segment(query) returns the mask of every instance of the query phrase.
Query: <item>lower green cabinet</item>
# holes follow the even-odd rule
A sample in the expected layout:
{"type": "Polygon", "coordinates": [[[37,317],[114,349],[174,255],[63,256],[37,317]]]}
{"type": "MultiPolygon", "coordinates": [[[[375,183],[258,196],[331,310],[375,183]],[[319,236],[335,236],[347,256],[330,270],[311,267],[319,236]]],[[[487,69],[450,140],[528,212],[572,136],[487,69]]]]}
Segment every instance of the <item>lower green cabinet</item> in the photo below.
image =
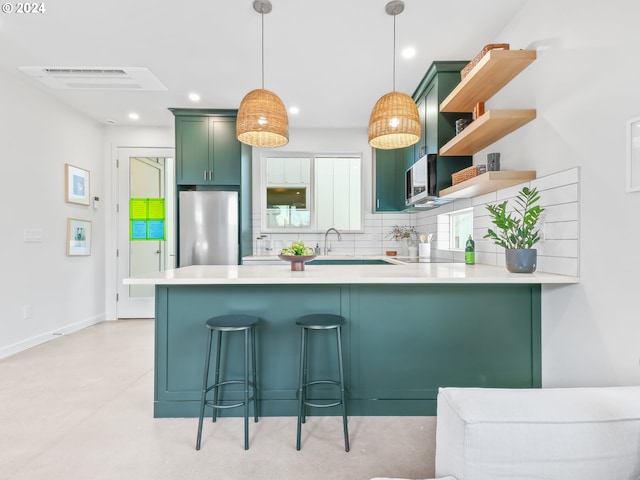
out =
{"type": "MultiPolygon", "coordinates": [[[[261,414],[265,416],[287,416],[296,414],[300,332],[295,323],[296,317],[311,313],[330,313],[344,315],[348,324],[343,330],[343,346],[349,415],[435,415],[437,388],[446,386],[471,387],[534,388],[541,387],[540,285],[427,284],[343,285],[156,285],[155,386],[154,416],[159,417],[197,417],[207,337],[206,320],[213,316],[228,313],[244,313],[261,317],[256,332],[257,337],[261,414]]],[[[314,338],[310,361],[319,378],[329,378],[336,371],[335,336],[314,338]]],[[[231,338],[224,352],[229,376],[242,375],[242,343],[239,338],[231,338]]],[[[313,394],[317,399],[335,395],[335,389],[325,390],[320,386],[313,394]]],[[[231,400],[242,393],[230,387],[224,395],[231,400]]],[[[325,409],[312,414],[337,415],[337,411],[325,409]]],[[[237,411],[229,410],[228,415],[241,415],[237,411]]]]}

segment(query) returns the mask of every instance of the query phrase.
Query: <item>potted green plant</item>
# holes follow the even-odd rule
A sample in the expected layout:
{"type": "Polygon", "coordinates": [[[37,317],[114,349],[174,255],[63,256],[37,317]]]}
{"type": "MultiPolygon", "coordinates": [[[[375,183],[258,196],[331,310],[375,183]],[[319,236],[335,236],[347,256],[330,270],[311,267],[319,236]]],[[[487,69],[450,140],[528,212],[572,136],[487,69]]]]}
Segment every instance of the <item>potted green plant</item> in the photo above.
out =
{"type": "Polygon", "coordinates": [[[536,188],[523,187],[516,197],[515,202],[514,212],[507,212],[508,201],[505,201],[497,205],[487,205],[487,209],[492,217],[492,223],[497,227],[496,231],[489,229],[487,234],[482,238],[490,238],[497,245],[505,248],[506,269],[514,273],[531,273],[536,270],[537,262],[537,250],[532,248],[540,239],[540,233],[536,226],[544,209],[537,204],[541,197],[536,188]]]}
{"type": "Polygon", "coordinates": [[[387,237],[396,241],[404,241],[404,248],[407,250],[402,255],[417,256],[417,246],[418,232],[414,226],[402,226],[394,225],[393,229],[388,233],[387,237]]]}

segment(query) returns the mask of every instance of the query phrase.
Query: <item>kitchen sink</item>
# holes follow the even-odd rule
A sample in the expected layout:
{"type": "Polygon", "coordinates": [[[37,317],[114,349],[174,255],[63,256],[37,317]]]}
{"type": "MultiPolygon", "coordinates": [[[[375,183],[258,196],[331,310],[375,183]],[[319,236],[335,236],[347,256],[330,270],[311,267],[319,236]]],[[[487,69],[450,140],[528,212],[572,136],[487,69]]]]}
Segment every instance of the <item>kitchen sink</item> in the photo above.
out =
{"type": "Polygon", "coordinates": [[[382,259],[317,259],[306,262],[307,265],[393,265],[393,263],[387,261],[382,259]]]}

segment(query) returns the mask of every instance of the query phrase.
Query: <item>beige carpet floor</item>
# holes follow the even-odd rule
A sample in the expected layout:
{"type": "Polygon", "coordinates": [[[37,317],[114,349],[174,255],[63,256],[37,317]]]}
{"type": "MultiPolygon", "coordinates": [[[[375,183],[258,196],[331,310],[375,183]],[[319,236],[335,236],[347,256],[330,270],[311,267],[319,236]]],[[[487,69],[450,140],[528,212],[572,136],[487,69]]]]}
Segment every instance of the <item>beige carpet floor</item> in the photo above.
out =
{"type": "Polygon", "coordinates": [[[296,419],[292,417],[265,417],[250,425],[250,451],[242,450],[242,419],[224,418],[215,423],[205,422],[202,448],[199,452],[194,449],[197,418],[154,419],[152,411],[153,391],[153,320],[121,320],[99,324],[0,360],[0,479],[14,480],[191,479],[366,480],[372,477],[430,478],[434,474],[435,417],[349,417],[351,453],[344,452],[340,417],[310,417],[303,430],[302,451],[295,450],[296,419]]]}

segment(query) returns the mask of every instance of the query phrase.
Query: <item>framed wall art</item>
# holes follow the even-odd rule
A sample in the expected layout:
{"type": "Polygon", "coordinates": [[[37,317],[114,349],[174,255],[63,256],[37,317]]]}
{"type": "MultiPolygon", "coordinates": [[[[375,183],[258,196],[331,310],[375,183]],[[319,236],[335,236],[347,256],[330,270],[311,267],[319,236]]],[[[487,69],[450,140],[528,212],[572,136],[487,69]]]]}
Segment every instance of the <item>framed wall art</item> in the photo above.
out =
{"type": "Polygon", "coordinates": [[[632,192],[640,191],[640,116],[627,121],[626,130],[627,128],[627,163],[626,186],[627,191],[632,192]]]}
{"type": "Polygon", "coordinates": [[[66,202],[84,205],[90,205],[90,172],[81,168],[69,164],[65,164],[65,182],[66,202]]]}
{"type": "Polygon", "coordinates": [[[91,247],[92,225],[91,221],[72,218],[67,218],[67,250],[66,252],[67,256],[87,256],[91,254],[91,247]]]}

